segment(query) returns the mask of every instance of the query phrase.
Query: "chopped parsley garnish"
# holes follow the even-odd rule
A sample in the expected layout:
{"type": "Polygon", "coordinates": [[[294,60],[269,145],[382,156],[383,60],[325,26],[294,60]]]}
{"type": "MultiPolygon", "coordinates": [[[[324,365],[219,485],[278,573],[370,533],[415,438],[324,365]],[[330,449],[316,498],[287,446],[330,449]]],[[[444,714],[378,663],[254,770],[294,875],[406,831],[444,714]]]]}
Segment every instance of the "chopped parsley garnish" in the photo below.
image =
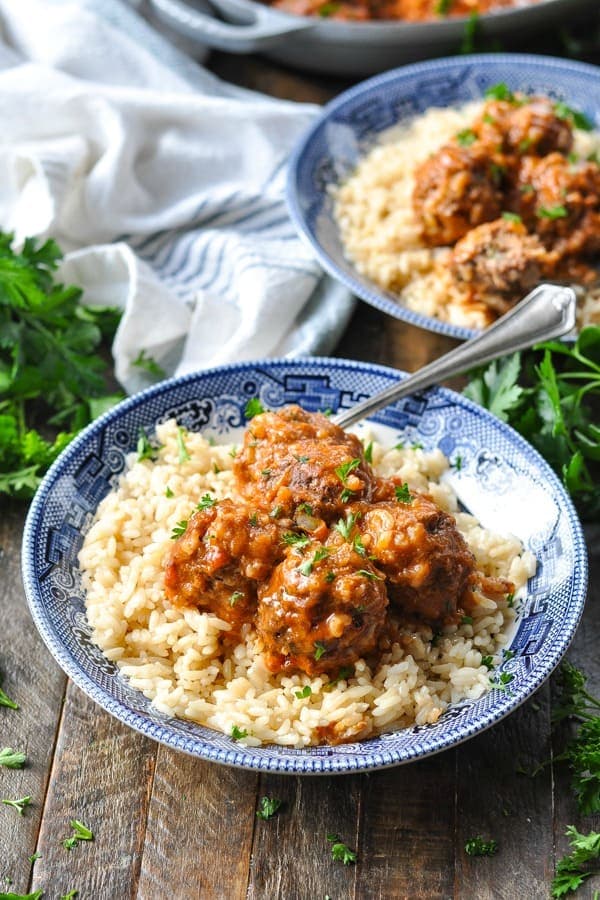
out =
{"type": "Polygon", "coordinates": [[[343,484],[346,485],[348,477],[355,469],[359,467],[361,462],[359,458],[353,458],[353,459],[341,465],[335,469],[335,473],[343,484]]]}
{"type": "Polygon", "coordinates": [[[456,138],[457,141],[460,146],[467,147],[471,146],[477,139],[477,135],[475,133],[472,129],[465,129],[457,133],[456,138]]]}
{"type": "Polygon", "coordinates": [[[348,488],[344,488],[340,496],[341,502],[346,503],[352,498],[354,491],[348,488]]]}
{"type": "Polygon", "coordinates": [[[570,164],[574,165],[579,161],[579,157],[577,153],[573,152],[570,152],[567,156],[567,158],[570,164]]]}
{"type": "Polygon", "coordinates": [[[507,594],[506,598],[507,604],[509,608],[513,608],[514,606],[515,595],[511,592],[512,593],[507,594]]]}
{"type": "Polygon", "coordinates": [[[535,189],[533,185],[529,183],[526,183],[528,184],[521,185],[519,189],[522,194],[528,194],[535,193],[535,189]]]}
{"type": "Polygon", "coordinates": [[[258,809],[256,813],[256,817],[262,820],[268,820],[274,816],[282,805],[282,801],[276,798],[270,798],[266,796],[263,796],[260,801],[258,809]]]}
{"type": "Polygon", "coordinates": [[[315,647],[314,654],[314,660],[319,661],[322,656],[327,652],[327,648],[325,647],[324,643],[320,641],[313,642],[315,647]]]}
{"type": "Polygon", "coordinates": [[[258,514],[255,512],[249,516],[249,524],[255,528],[258,524],[258,514]]]}
{"type": "Polygon", "coordinates": [[[423,444],[420,442],[413,442],[411,446],[412,449],[415,450],[423,449],[423,444]]]}
{"type": "Polygon", "coordinates": [[[217,502],[216,498],[213,498],[208,492],[202,496],[200,501],[196,506],[196,510],[203,510],[214,507],[217,502]]]}
{"type": "Polygon", "coordinates": [[[10,799],[3,799],[2,803],[8,806],[12,807],[18,811],[20,815],[24,815],[24,809],[28,807],[31,803],[31,796],[26,796],[19,799],[12,800],[10,799]]]}
{"type": "Polygon", "coordinates": [[[35,853],[28,857],[28,861],[33,864],[34,862],[40,858],[41,858],[41,854],[40,853],[36,851],[35,853]]]}
{"type": "Polygon", "coordinates": [[[22,768],[26,760],[26,754],[22,752],[16,751],[9,747],[0,748],[0,765],[10,768],[18,769],[22,768]]]}
{"type": "Polygon", "coordinates": [[[372,464],[373,445],[373,441],[370,441],[365,448],[364,453],[365,459],[368,463],[372,464]]]}
{"type": "Polygon", "coordinates": [[[500,82],[490,87],[486,90],[484,95],[486,99],[501,100],[514,103],[515,97],[512,91],[510,90],[505,82],[500,82]]]}
{"type": "Polygon", "coordinates": [[[173,528],[171,534],[171,540],[175,540],[180,537],[185,533],[188,524],[188,520],[180,520],[173,528]]]}
{"type": "Polygon", "coordinates": [[[463,615],[461,620],[461,624],[472,625],[473,623],[473,617],[467,615],[463,615]]]}
{"type": "Polygon", "coordinates": [[[299,568],[299,570],[303,575],[308,576],[311,574],[314,564],[326,558],[330,552],[328,548],[323,547],[316,550],[312,560],[305,561],[299,568]]]}
{"type": "Polygon", "coordinates": [[[190,455],[185,445],[183,435],[187,433],[185,428],[182,426],[178,426],[176,440],[177,438],[178,456],[178,460],[179,464],[183,464],[185,462],[190,460],[190,455]]]}
{"type": "MultiPolygon", "coordinates": [[[[494,125],[497,121],[491,114],[487,113],[483,115],[483,121],[487,124],[494,125]]],[[[500,168],[506,171],[506,167],[504,166],[499,166],[496,168],[500,168]]]]}
{"type": "Polygon", "coordinates": [[[265,478],[270,478],[272,473],[272,469],[268,468],[261,470],[261,476],[265,478]]]}
{"type": "Polygon", "coordinates": [[[300,690],[295,690],[295,696],[299,699],[304,699],[310,697],[312,693],[312,689],[310,685],[306,685],[300,690]]]}
{"type": "Polygon", "coordinates": [[[231,458],[235,459],[237,455],[237,451],[238,449],[236,445],[234,445],[231,449],[228,454],[231,458]]]}
{"type": "Polygon", "coordinates": [[[335,579],[335,572],[331,571],[328,571],[324,577],[324,580],[329,583],[333,582],[335,579]]]}
{"type": "Polygon", "coordinates": [[[365,557],[366,555],[366,549],[364,545],[360,534],[357,534],[353,541],[353,545],[355,552],[359,554],[360,556],[365,557]]]}
{"type": "Polygon", "coordinates": [[[79,893],[80,892],[76,889],[72,889],[66,894],[61,896],[60,900],[75,900],[79,893]]]}
{"type": "Polygon", "coordinates": [[[349,679],[355,672],[354,666],[342,666],[339,670],[335,678],[329,681],[326,687],[331,689],[337,685],[340,681],[349,679]]]}
{"type": "Polygon", "coordinates": [[[395,485],[395,496],[398,501],[408,505],[412,504],[413,498],[410,492],[408,484],[405,482],[401,485],[395,485]]]}
{"type": "Polygon", "coordinates": [[[0,892],[0,900],[40,900],[45,892],[41,889],[39,889],[34,892],[25,895],[21,894],[9,893],[0,892]]]}
{"type": "Polygon", "coordinates": [[[489,670],[494,669],[494,663],[492,655],[486,655],[482,657],[481,663],[489,670]]]}
{"type": "Polygon", "coordinates": [[[340,3],[336,2],[325,2],[318,10],[318,15],[325,18],[334,15],[338,11],[340,7],[340,3]]]}
{"type": "Polygon", "coordinates": [[[327,840],[332,844],[331,851],[333,860],[342,862],[345,865],[356,863],[357,857],[356,852],[351,850],[347,845],[342,842],[337,834],[327,834],[327,840]]]}
{"type": "Polygon", "coordinates": [[[245,729],[241,729],[236,725],[232,725],[231,730],[231,737],[235,740],[240,740],[248,736],[248,731],[245,729]]]}
{"type": "Polygon", "coordinates": [[[510,673],[506,672],[502,672],[497,674],[496,678],[491,680],[490,683],[491,687],[499,690],[503,691],[507,690],[507,685],[511,683],[514,679],[514,675],[510,673]]]}
{"type": "Polygon", "coordinates": [[[142,348],[136,358],[132,363],[133,366],[145,371],[149,374],[154,376],[158,379],[164,379],[166,376],[166,371],[150,356],[146,355],[146,351],[142,348]]]}
{"type": "Polygon", "coordinates": [[[375,572],[364,569],[357,570],[357,574],[361,575],[368,578],[372,580],[378,580],[383,581],[384,579],[383,577],[375,573],[375,572]]]}
{"type": "Polygon", "coordinates": [[[573,109],[563,102],[559,101],[554,104],[554,111],[558,118],[568,121],[575,127],[585,131],[592,131],[594,126],[592,121],[583,113],[573,109]]]}
{"type": "Polygon", "coordinates": [[[158,452],[161,448],[161,445],[153,445],[146,434],[143,429],[140,429],[136,448],[138,461],[142,461],[148,459],[153,461],[156,459],[158,452]]]}
{"type": "Polygon", "coordinates": [[[504,220],[516,223],[522,223],[522,217],[515,213],[508,211],[503,211],[501,215],[504,220]]]}
{"type": "Polygon", "coordinates": [[[269,516],[271,518],[277,519],[281,515],[282,509],[281,505],[277,505],[270,511],[269,516]]]}
{"type": "Polygon", "coordinates": [[[519,141],[518,148],[522,153],[525,153],[531,148],[533,141],[531,138],[527,137],[519,141]]]}
{"type": "Polygon", "coordinates": [[[8,696],[0,687],[0,706],[9,708],[15,710],[20,709],[17,703],[8,697],[8,696]]]}
{"type": "Polygon", "coordinates": [[[168,485],[165,491],[165,497],[170,499],[174,497],[174,494],[172,490],[168,485]]]}
{"type": "Polygon", "coordinates": [[[437,0],[434,9],[435,14],[442,16],[447,16],[452,7],[454,0],[437,0]]]}
{"type": "MultiPolygon", "coordinates": [[[[571,825],[565,830],[571,847],[571,853],[560,859],[557,864],[554,878],[551,885],[551,897],[556,898],[561,898],[567,893],[576,891],[585,880],[592,875],[600,874],[600,867],[593,868],[588,864],[600,859],[600,832],[591,831],[586,835],[579,832],[575,826],[571,825]]],[[[595,891],[594,898],[599,894],[595,891]]]]}
{"type": "Polygon", "coordinates": [[[304,513],[309,516],[313,516],[313,508],[309,503],[303,502],[296,507],[296,512],[304,513]]]}
{"type": "Polygon", "coordinates": [[[238,600],[242,599],[245,595],[239,591],[234,591],[231,595],[229,599],[229,606],[234,607],[238,600]]]}
{"type": "Polygon", "coordinates": [[[568,211],[564,205],[556,205],[552,207],[548,207],[542,206],[537,209],[536,213],[539,218],[545,218],[551,220],[555,220],[567,217],[568,215],[568,211]]]}
{"type": "Polygon", "coordinates": [[[452,468],[453,468],[457,471],[461,471],[463,464],[462,456],[461,455],[457,455],[451,464],[452,468]]]}
{"type": "Polygon", "coordinates": [[[296,455],[295,458],[298,462],[304,464],[309,462],[311,458],[305,455],[296,455]]]}
{"type": "Polygon", "coordinates": [[[478,836],[466,841],[464,849],[467,855],[472,856],[491,856],[495,855],[498,849],[497,841],[493,839],[486,841],[478,836]]]}
{"type": "Polygon", "coordinates": [[[405,448],[405,444],[403,441],[399,441],[401,442],[396,443],[393,448],[395,450],[402,450],[405,448]]]}
{"type": "Polygon", "coordinates": [[[77,846],[80,841],[92,841],[94,838],[93,832],[79,820],[74,819],[70,821],[70,826],[73,831],[73,835],[63,841],[63,845],[65,848],[70,850],[77,846]]]}
{"type": "Polygon", "coordinates": [[[515,652],[511,650],[503,649],[502,652],[504,661],[507,661],[514,658],[515,656],[515,652]]]}
{"type": "Polygon", "coordinates": [[[347,513],[345,519],[339,519],[337,523],[334,525],[334,529],[338,531],[345,541],[349,541],[351,536],[352,531],[359,516],[359,513],[347,513]]]}
{"type": "Polygon", "coordinates": [[[310,543],[310,538],[306,535],[301,535],[294,532],[287,532],[282,535],[282,542],[288,545],[296,547],[300,549],[306,546],[310,543]]]}
{"type": "Polygon", "coordinates": [[[258,398],[254,397],[249,400],[248,401],[245,408],[245,415],[246,419],[251,419],[265,412],[265,410],[262,404],[258,398]]]}

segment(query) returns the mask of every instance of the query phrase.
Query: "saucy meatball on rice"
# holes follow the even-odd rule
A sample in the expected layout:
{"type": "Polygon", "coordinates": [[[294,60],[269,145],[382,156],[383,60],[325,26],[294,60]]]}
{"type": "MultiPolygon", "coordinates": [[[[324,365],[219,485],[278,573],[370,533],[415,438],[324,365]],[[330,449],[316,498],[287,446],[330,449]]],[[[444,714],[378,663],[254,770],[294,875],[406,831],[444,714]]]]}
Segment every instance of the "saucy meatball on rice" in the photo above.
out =
{"type": "Polygon", "coordinates": [[[345,252],[356,268],[413,310],[462,326],[483,328],[509,309],[541,280],[572,280],[587,287],[579,309],[580,325],[600,322],[600,135],[594,132],[584,116],[546,97],[512,94],[505,85],[497,85],[485,101],[454,109],[432,109],[401,129],[393,129],[363,159],[348,180],[334,191],[336,216],[345,252]]]}
{"type": "Polygon", "coordinates": [[[255,416],[240,448],[212,446],[199,434],[185,433],[186,459],[180,459],[181,430],[173,421],[158,425],[156,460],[131,458],[117,488],[103,500],[80,553],[93,638],[126,677],[162,711],[196,721],[226,733],[244,731],[246,744],[273,742],[295,747],[355,740],[386,730],[434,722],[451,702],[480,696],[490,688],[489,659],[499,660],[506,639],[504,630],[514,617],[512,596],[535,570],[535,562],[515,538],[494,535],[458,509],[454,493],[439,479],[448,463],[441,453],[369,447],[368,461],[362,442],[322,416],[293,406],[255,416]]]}

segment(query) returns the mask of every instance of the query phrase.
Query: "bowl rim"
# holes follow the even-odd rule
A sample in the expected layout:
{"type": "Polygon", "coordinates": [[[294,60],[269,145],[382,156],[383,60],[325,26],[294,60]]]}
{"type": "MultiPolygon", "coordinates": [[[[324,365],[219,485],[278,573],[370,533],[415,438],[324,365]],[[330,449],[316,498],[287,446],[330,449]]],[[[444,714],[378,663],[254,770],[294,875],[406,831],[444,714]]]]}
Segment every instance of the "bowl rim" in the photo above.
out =
{"type": "Polygon", "coordinates": [[[301,206],[298,185],[298,177],[304,158],[313,141],[335,112],[373,89],[382,90],[388,84],[409,79],[419,74],[467,67],[482,69],[492,64],[514,68],[524,64],[543,70],[551,69],[579,75],[584,79],[594,79],[600,92],[600,66],[551,56],[522,53],[480,53],[461,56],[453,55],[401,66],[365,79],[336,96],[323,107],[321,113],[298,141],[289,160],[285,191],[286,203],[292,221],[301,239],[310,248],[325,271],[360,299],[394,318],[425,330],[462,340],[466,340],[479,334],[479,330],[443,321],[403,306],[391,294],[368,279],[368,286],[358,280],[360,275],[351,260],[352,274],[345,273],[322,246],[309,226],[301,206]]]}
{"type": "MultiPolygon", "coordinates": [[[[170,716],[158,725],[148,720],[144,711],[133,710],[124,702],[108,694],[103,687],[77,666],[70,656],[65,656],[62,642],[51,626],[38,588],[33,547],[43,514],[44,504],[64,466],[93,437],[101,433],[107,424],[155,397],[168,393],[177,387],[219,375],[239,373],[271,366],[285,369],[301,366],[305,368],[337,368],[401,379],[406,373],[385,365],[331,357],[309,357],[296,359],[259,359],[227,364],[167,379],[149,387],[123,400],[85,427],[61,453],[47,472],[30,505],[23,534],[21,571],[29,610],[38,631],[55,661],[72,681],[107,712],[126,725],[166,746],[195,757],[244,769],[294,775],[331,775],[380,770],[426,758],[458,745],[495,725],[523,704],[550,676],[566,652],[579,626],[587,595],[588,575],[587,549],[582,527],[572,501],[558,477],[539,453],[510,426],[479,405],[448,388],[435,387],[423,392],[428,395],[433,393],[492,423],[504,438],[535,461],[538,472],[545,482],[550,481],[561,496],[562,509],[567,518],[573,541],[573,551],[577,564],[569,574],[572,581],[573,615],[570,627],[562,633],[552,653],[531,683],[516,694],[500,694],[496,705],[458,735],[445,736],[441,731],[430,750],[400,753],[389,750],[386,754],[373,754],[380,759],[369,758],[368,750],[360,760],[346,753],[341,759],[313,754],[311,747],[294,750],[281,747],[277,755],[269,756],[270,744],[251,749],[234,742],[228,752],[214,747],[201,735],[188,741],[194,748],[181,747],[182,738],[170,729],[170,716]]],[[[369,738],[358,743],[368,748],[369,738]]],[[[377,413],[371,419],[377,421],[377,413]]]]}

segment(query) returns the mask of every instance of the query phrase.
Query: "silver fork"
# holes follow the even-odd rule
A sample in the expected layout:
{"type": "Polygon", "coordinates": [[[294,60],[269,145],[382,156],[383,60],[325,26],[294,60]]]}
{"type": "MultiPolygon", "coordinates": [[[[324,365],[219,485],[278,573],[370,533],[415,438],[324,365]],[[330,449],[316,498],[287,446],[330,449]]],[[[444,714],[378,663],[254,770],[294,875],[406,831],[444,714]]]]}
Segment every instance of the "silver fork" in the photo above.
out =
{"type": "Polygon", "coordinates": [[[498,357],[530,347],[536,343],[565,335],[575,327],[577,294],[573,287],[543,284],[536,288],[507,313],[482,333],[447,353],[396,384],[335,416],[332,421],[343,427],[348,427],[380,409],[408,396],[467,370],[484,364],[498,357]]]}

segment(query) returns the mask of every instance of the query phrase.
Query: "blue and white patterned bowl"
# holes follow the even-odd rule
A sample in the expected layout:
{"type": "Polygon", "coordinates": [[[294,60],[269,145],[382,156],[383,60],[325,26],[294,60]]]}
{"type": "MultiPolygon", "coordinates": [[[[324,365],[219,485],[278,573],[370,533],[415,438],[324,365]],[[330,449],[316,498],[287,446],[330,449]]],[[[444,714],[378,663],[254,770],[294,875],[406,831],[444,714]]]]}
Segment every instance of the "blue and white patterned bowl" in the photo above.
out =
{"type": "Polygon", "coordinates": [[[482,98],[487,88],[499,82],[505,82],[511,90],[550,96],[584,112],[600,129],[600,68],[566,60],[522,54],[484,54],[447,58],[403,67],[365,81],[340,95],[325,107],[322,114],[299,144],[290,162],[287,186],[288,209],[300,235],[309,242],[324,269],[366,302],[397,318],[426,329],[463,339],[471,337],[477,332],[466,327],[453,325],[408,309],[393,295],[362,274],[345,258],[338,228],[334,218],[331,188],[343,182],[354,170],[359,160],[378,140],[381,133],[393,126],[407,122],[433,107],[451,107],[482,98]]]}
{"type": "Polygon", "coordinates": [[[548,465],[521,437],[481,408],[453,392],[439,388],[410,398],[377,414],[369,423],[391,441],[418,441],[427,449],[440,448],[448,457],[462,456],[461,471],[451,469],[448,478],[464,506],[490,528],[515,533],[538,558],[538,571],[520,605],[510,644],[515,655],[501,665],[514,676],[508,693],[495,689],[479,700],[462,702],[448,710],[435,725],[410,728],[353,744],[297,750],[276,746],[245,748],[224,734],[156,712],[141,693],[131,688],[90,639],[77,556],[99,501],[114,487],[124,467],[126,454],[135,448],[140,428],[150,429],[159,421],[172,416],[191,430],[201,431],[221,442],[237,440],[244,425],[244,406],[250,397],[259,396],[265,407],[275,408],[294,401],[310,411],[347,408],[398,380],[398,373],[388,368],[341,360],[313,359],[304,361],[267,361],[227,366],[167,381],[126,400],[94,422],[67,448],[49,471],[32,503],[26,525],[23,544],[23,576],[31,612],[44,641],[62,668],[86,693],[117,718],[146,735],[184,752],[230,765],[288,773],[340,773],[386,767],[427,756],[473,736],[510,713],[544,682],[561,658],[572,639],[584,605],[587,575],[586,553],[581,528],[569,497],[548,465]]]}

